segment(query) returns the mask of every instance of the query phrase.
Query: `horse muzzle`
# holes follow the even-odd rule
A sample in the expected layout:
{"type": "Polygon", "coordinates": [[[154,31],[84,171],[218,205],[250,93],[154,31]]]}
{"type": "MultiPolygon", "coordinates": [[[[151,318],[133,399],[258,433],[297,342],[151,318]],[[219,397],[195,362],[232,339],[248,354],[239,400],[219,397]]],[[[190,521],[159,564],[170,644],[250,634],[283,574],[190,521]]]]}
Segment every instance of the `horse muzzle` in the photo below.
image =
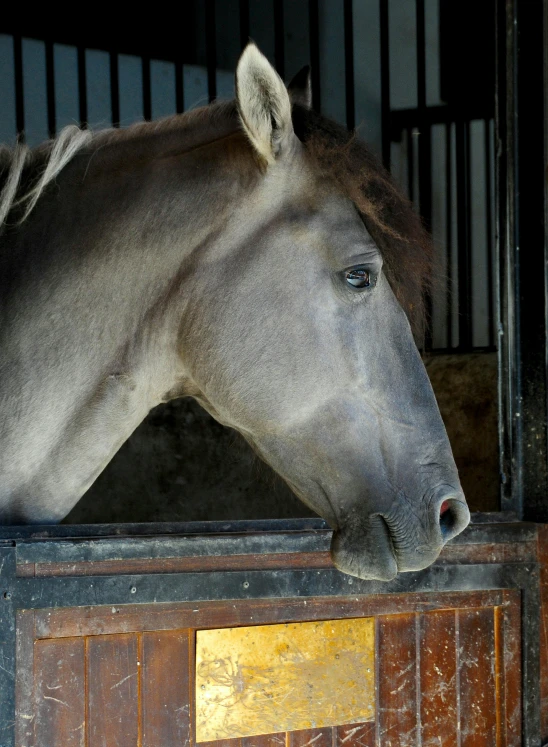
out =
{"type": "Polygon", "coordinates": [[[334,532],[331,544],[331,554],[334,565],[339,570],[350,575],[366,580],[375,580],[390,581],[398,574],[398,566],[389,530],[381,515],[370,517],[367,527],[351,525],[338,529],[334,532]]]}
{"type": "Polygon", "coordinates": [[[402,522],[400,513],[396,521],[393,515],[376,513],[363,517],[353,514],[334,532],[331,545],[331,555],[335,566],[342,572],[367,580],[391,581],[398,573],[422,570],[434,562],[447,542],[465,529],[470,519],[470,513],[462,494],[441,494],[431,507],[429,520],[422,524],[413,516],[402,522]]]}

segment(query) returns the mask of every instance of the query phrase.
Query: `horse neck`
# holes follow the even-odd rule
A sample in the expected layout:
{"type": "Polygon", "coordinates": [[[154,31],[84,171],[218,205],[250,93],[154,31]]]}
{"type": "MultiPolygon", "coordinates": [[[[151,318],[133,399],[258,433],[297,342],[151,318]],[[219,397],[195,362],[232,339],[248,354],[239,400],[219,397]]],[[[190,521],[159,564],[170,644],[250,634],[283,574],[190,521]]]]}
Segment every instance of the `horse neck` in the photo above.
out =
{"type": "MultiPolygon", "coordinates": [[[[142,142],[137,143],[137,157],[121,160],[122,153],[129,157],[129,141],[124,141],[120,150],[78,157],[65,169],[55,186],[46,193],[19,231],[9,236],[3,257],[10,257],[5,301],[8,312],[15,311],[6,341],[26,338],[33,358],[30,376],[38,376],[41,363],[66,375],[74,360],[74,350],[80,360],[71,377],[90,383],[94,371],[101,375],[136,364],[136,347],[145,345],[146,331],[164,329],[170,324],[175,328],[184,303],[184,286],[201,251],[221,234],[232,206],[247,191],[249,167],[239,168],[244,137],[234,135],[180,154],[164,153],[156,143],[154,158],[143,158],[142,142]],[[52,348],[56,351],[56,361],[50,361],[52,348]]],[[[150,334],[148,345],[156,338],[150,334]]]]}
{"type": "Polygon", "coordinates": [[[19,505],[32,492],[44,503],[36,515],[46,521],[65,514],[154,405],[168,397],[185,375],[177,352],[181,320],[185,307],[185,286],[209,246],[220,244],[232,208],[250,190],[246,168],[236,169],[231,153],[241,147],[238,135],[188,153],[122,164],[118,159],[111,170],[89,158],[75,159],[41,199],[27,222],[4,238],[2,252],[8,271],[0,274],[5,287],[0,292],[2,363],[0,367],[0,421],[10,424],[0,439],[0,451],[5,456],[5,498],[0,494],[0,517],[17,517],[11,503],[19,505]],[[54,494],[57,514],[50,511],[54,494]]]}

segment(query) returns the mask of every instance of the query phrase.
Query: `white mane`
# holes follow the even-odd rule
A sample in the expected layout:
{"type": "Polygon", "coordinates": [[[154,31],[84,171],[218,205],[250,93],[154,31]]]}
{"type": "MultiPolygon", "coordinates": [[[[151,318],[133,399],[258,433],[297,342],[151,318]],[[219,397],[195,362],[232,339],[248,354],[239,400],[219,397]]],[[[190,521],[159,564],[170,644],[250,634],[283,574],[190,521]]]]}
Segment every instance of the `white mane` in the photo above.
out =
{"type": "Polygon", "coordinates": [[[82,130],[73,124],[64,128],[55,140],[48,145],[50,149],[43,170],[36,183],[25,193],[19,196],[17,195],[24,168],[32,156],[31,148],[22,143],[18,143],[12,151],[5,147],[1,153],[9,162],[8,173],[2,190],[0,194],[0,228],[4,223],[12,208],[16,205],[27,205],[19,222],[23,222],[30,214],[47,185],[53,181],[74,155],[92,139],[92,133],[88,130],[82,130]]]}
{"type": "Polygon", "coordinates": [[[29,216],[47,186],[52,182],[75,155],[93,140],[102,145],[111,142],[123,142],[146,135],[161,135],[156,146],[151,145],[150,153],[170,151],[184,152],[224,136],[238,129],[238,121],[234,101],[221,101],[180,114],[173,115],[151,122],[136,122],[125,128],[109,128],[96,131],[81,129],[75,125],[66,126],[56,138],[32,149],[20,142],[13,149],[0,144],[0,233],[13,207],[23,207],[22,213],[16,222],[20,224],[29,216]],[[30,186],[26,178],[24,189],[21,185],[24,172],[30,169],[30,186]]]}

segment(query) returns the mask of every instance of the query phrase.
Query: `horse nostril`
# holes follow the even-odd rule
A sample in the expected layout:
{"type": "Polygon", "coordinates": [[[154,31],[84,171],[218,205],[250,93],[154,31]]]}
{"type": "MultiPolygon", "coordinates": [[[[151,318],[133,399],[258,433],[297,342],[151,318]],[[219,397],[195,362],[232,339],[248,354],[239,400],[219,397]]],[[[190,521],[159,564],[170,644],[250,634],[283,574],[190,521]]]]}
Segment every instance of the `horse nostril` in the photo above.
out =
{"type": "Polygon", "coordinates": [[[442,536],[444,539],[451,534],[455,527],[456,519],[453,511],[452,511],[448,501],[444,501],[440,510],[440,525],[442,536]]]}
{"type": "Polygon", "coordinates": [[[461,532],[465,528],[469,521],[469,512],[464,502],[459,500],[445,499],[441,504],[439,510],[439,521],[443,542],[447,541],[461,532]]]}

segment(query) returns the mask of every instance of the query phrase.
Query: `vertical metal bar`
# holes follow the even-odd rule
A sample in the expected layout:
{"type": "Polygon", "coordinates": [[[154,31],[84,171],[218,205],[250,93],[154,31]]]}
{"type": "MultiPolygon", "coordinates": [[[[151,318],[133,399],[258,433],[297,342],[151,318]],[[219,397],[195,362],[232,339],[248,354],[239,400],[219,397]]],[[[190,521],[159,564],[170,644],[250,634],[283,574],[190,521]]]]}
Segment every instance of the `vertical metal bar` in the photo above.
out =
{"type": "Polygon", "coordinates": [[[249,6],[249,0],[239,0],[239,10],[240,32],[240,42],[242,50],[248,44],[250,35],[249,6]]]}
{"type": "Polygon", "coordinates": [[[151,64],[149,56],[146,55],[142,57],[142,77],[143,99],[143,116],[146,121],[150,121],[152,118],[151,84],[151,64]]]}
{"type": "Polygon", "coordinates": [[[112,123],[113,127],[119,127],[120,121],[119,90],[118,54],[112,50],[110,53],[110,78],[111,100],[111,109],[112,123]]]}
{"type": "Polygon", "coordinates": [[[344,0],[344,34],[345,56],[345,78],[346,100],[346,121],[348,130],[354,130],[355,126],[355,101],[354,78],[354,56],[353,33],[353,0],[344,0]]]}
{"type": "Polygon", "coordinates": [[[317,112],[321,111],[320,65],[319,25],[319,0],[309,0],[309,25],[310,47],[311,78],[313,107],[317,112]]]}
{"type": "Polygon", "coordinates": [[[544,56],[546,37],[545,3],[541,0],[508,0],[498,8],[497,39],[499,58],[497,69],[496,136],[498,144],[496,157],[497,179],[497,252],[499,276],[499,345],[501,468],[503,479],[501,501],[503,509],[516,511],[527,521],[548,521],[548,469],[547,416],[548,412],[546,370],[548,349],[547,332],[548,279],[546,273],[547,248],[545,227],[546,213],[545,153],[548,146],[545,123],[547,101],[548,58],[544,56]],[[531,90],[540,92],[538,96],[531,96],[531,90]]]}
{"type": "Polygon", "coordinates": [[[459,349],[463,351],[472,349],[472,297],[471,238],[470,215],[470,156],[469,123],[461,120],[455,123],[456,143],[457,230],[458,248],[458,298],[459,320],[459,349]]]}
{"type": "Polygon", "coordinates": [[[79,110],[80,125],[83,129],[87,127],[88,114],[87,99],[87,78],[86,59],[85,48],[79,46],[77,50],[78,82],[79,110]]]}
{"type": "Polygon", "coordinates": [[[217,94],[216,75],[216,38],[215,7],[215,0],[206,0],[205,5],[206,46],[207,79],[208,83],[208,94],[210,103],[215,99],[217,94]]]}
{"type": "Polygon", "coordinates": [[[445,128],[445,153],[446,171],[445,200],[446,234],[445,240],[446,248],[446,312],[447,338],[447,348],[453,348],[453,264],[452,260],[453,246],[452,226],[453,216],[452,183],[453,178],[452,171],[452,136],[451,123],[446,121],[445,128]]]}
{"type": "Polygon", "coordinates": [[[488,316],[488,344],[491,348],[494,344],[494,302],[493,237],[492,212],[492,170],[491,153],[490,120],[485,118],[484,123],[485,177],[485,202],[486,228],[487,272],[488,316]]]}
{"type": "MultiPolygon", "coordinates": [[[[432,220],[432,202],[431,125],[427,122],[426,111],[426,49],[425,26],[425,13],[424,0],[416,0],[416,46],[418,129],[419,133],[418,144],[418,175],[420,212],[426,227],[430,232],[432,220]]],[[[427,319],[431,321],[432,311],[432,299],[431,294],[427,293],[425,304],[427,319]]],[[[431,324],[427,324],[426,331],[425,348],[430,349],[432,345],[432,335],[431,324]]]]}
{"type": "Polygon", "coordinates": [[[176,110],[177,113],[182,113],[184,110],[184,93],[183,70],[183,61],[181,56],[177,55],[175,62],[175,88],[176,110]]]}
{"type": "Polygon", "coordinates": [[[389,52],[389,21],[388,0],[380,0],[380,57],[381,79],[381,111],[382,133],[382,157],[384,165],[389,171],[390,168],[391,127],[390,118],[390,75],[389,52]]]}
{"type": "Polygon", "coordinates": [[[416,8],[416,53],[417,75],[417,105],[420,113],[423,113],[426,106],[426,59],[425,36],[425,15],[424,0],[415,0],[416,8]]]}
{"type": "Polygon", "coordinates": [[[24,92],[23,73],[22,46],[21,35],[14,35],[13,39],[14,59],[15,98],[16,120],[16,128],[20,140],[24,141],[25,137],[25,132],[24,92]]]}
{"type": "Polygon", "coordinates": [[[54,138],[56,133],[56,114],[55,91],[54,51],[52,39],[47,39],[45,43],[46,82],[47,110],[48,132],[50,138],[54,138]]]}
{"type": "Polygon", "coordinates": [[[496,138],[500,145],[496,158],[496,188],[495,215],[497,226],[498,328],[499,339],[498,344],[499,398],[498,416],[499,434],[499,463],[501,479],[501,510],[513,510],[521,517],[523,512],[520,468],[521,460],[519,451],[521,422],[513,417],[516,393],[519,389],[519,368],[517,364],[516,347],[517,328],[516,321],[515,284],[517,280],[515,269],[515,221],[514,206],[515,184],[515,118],[510,111],[516,102],[515,79],[516,53],[515,3],[510,0],[508,6],[501,0],[498,4],[496,18],[497,56],[496,75],[496,98],[495,121],[496,138]]]}
{"type": "Polygon", "coordinates": [[[407,186],[408,198],[412,203],[414,200],[414,155],[413,132],[413,128],[411,127],[405,130],[406,138],[407,162],[407,186]]]}
{"type": "Polygon", "coordinates": [[[284,32],[284,15],[283,0],[273,0],[275,48],[275,64],[277,71],[282,79],[284,79],[285,73],[285,55],[284,32]]]}

